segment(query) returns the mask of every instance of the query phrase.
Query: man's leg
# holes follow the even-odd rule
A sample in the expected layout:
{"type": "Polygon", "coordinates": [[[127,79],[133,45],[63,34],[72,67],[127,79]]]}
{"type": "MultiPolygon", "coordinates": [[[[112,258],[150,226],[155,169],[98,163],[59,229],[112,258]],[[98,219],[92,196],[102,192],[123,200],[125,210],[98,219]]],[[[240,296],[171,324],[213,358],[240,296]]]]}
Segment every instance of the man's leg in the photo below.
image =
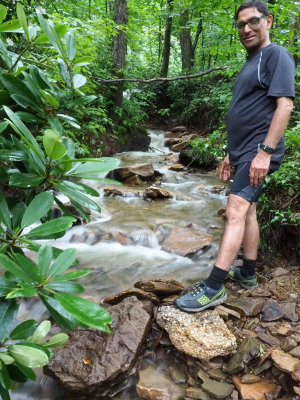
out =
{"type": "Polygon", "coordinates": [[[256,209],[257,203],[252,203],[247,213],[246,218],[245,230],[243,240],[243,255],[244,259],[251,260],[256,260],[258,251],[259,241],[259,228],[256,213],[256,209]]]}

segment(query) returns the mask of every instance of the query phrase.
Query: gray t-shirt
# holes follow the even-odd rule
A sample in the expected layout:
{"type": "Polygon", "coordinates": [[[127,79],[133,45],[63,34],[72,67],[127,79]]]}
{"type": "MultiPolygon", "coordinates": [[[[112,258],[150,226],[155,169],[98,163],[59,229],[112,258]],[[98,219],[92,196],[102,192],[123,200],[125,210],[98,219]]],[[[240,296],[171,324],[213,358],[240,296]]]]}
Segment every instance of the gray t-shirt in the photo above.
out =
{"type": "MultiPolygon", "coordinates": [[[[228,151],[231,165],[235,165],[245,161],[251,161],[256,155],[268,132],[276,106],[276,98],[281,97],[295,98],[294,80],[295,68],[294,61],[290,53],[284,48],[275,44],[271,44],[256,51],[248,56],[246,61],[238,75],[234,84],[233,95],[227,116],[228,151]]],[[[272,156],[272,161],[281,163],[284,153],[284,137],[282,137],[276,148],[275,152],[272,156]]]]}

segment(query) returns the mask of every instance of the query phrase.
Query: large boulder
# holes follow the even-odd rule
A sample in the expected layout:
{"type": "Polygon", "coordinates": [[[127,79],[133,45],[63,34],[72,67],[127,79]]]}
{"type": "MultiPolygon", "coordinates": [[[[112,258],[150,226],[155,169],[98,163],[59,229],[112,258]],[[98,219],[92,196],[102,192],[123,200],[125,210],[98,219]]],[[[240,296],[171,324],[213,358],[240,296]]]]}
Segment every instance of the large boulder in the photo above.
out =
{"type": "Polygon", "coordinates": [[[111,392],[116,394],[118,386],[125,382],[139,355],[142,344],[151,326],[151,319],[149,314],[145,311],[143,303],[133,296],[126,298],[118,304],[109,308],[108,309],[112,316],[111,333],[109,334],[93,329],[78,329],[70,338],[66,345],[57,349],[54,357],[45,368],[45,373],[59,380],[66,389],[87,395],[101,393],[102,397],[111,392]]]}
{"type": "Polygon", "coordinates": [[[138,177],[142,181],[148,181],[152,182],[156,180],[162,176],[162,174],[154,170],[152,163],[145,163],[143,164],[139,164],[128,166],[121,167],[117,168],[110,172],[109,171],[108,177],[121,182],[130,182],[130,179],[138,179],[132,177],[138,177]]]}
{"type": "Polygon", "coordinates": [[[219,356],[224,356],[232,353],[236,348],[236,338],[229,330],[221,317],[214,311],[207,311],[202,313],[190,314],[181,311],[172,306],[161,306],[158,311],[156,317],[156,322],[162,329],[166,330],[173,345],[179,350],[198,359],[207,360],[219,356]]]}

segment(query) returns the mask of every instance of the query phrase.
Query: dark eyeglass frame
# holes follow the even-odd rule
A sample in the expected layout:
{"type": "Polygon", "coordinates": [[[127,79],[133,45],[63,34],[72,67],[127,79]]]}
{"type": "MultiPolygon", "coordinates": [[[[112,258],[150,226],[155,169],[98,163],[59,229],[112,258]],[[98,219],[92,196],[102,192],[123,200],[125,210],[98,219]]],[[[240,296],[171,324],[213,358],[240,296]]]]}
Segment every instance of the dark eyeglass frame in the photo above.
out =
{"type": "Polygon", "coordinates": [[[262,18],[267,18],[267,16],[265,15],[261,15],[260,17],[254,16],[250,18],[246,21],[245,22],[241,21],[236,23],[236,28],[239,32],[240,31],[244,30],[245,26],[248,25],[250,29],[255,29],[260,22],[262,18]]]}

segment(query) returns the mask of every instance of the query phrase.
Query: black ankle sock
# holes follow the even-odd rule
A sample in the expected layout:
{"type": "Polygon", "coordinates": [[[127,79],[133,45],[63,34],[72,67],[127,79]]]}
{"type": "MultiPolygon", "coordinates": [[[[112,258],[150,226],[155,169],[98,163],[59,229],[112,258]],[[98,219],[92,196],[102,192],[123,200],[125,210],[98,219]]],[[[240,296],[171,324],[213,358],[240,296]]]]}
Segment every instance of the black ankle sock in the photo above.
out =
{"type": "Polygon", "coordinates": [[[256,264],[256,260],[251,260],[243,259],[243,266],[240,270],[243,277],[253,276],[255,273],[256,264]]]}
{"type": "Polygon", "coordinates": [[[226,278],[228,271],[226,271],[216,266],[214,266],[209,276],[205,281],[206,285],[211,288],[215,290],[216,290],[220,289],[226,278]]]}

